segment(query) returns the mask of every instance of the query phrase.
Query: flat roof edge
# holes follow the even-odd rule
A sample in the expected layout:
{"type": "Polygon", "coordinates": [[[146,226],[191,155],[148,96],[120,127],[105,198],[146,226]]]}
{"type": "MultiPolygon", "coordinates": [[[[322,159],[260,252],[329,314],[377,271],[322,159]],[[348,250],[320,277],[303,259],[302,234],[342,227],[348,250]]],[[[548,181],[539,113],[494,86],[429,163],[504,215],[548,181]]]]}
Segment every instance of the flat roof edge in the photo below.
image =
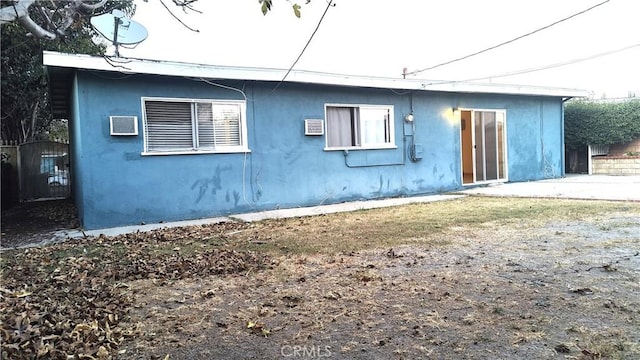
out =
{"type": "MultiPolygon", "coordinates": [[[[49,51],[43,51],[43,62],[44,66],[136,74],[158,75],[214,79],[256,81],[269,81],[276,82],[281,81],[288,71],[281,69],[222,66],[130,58],[121,58],[62,53],[49,51]]],[[[591,94],[586,90],[518,85],[478,83],[450,81],[432,81],[416,79],[401,79],[383,77],[346,75],[302,70],[292,70],[286,78],[286,82],[358,87],[380,88],[402,90],[492,94],[526,95],[563,97],[587,97],[591,94]]]]}

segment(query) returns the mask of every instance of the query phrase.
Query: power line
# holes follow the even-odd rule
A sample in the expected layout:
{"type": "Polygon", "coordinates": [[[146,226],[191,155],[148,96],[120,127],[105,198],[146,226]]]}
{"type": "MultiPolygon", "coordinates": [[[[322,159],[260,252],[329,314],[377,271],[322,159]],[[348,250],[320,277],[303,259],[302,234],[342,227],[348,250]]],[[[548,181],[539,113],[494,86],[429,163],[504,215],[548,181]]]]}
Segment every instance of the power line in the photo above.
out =
{"type": "Polygon", "coordinates": [[[409,75],[413,75],[430,70],[446,65],[466,59],[489,51],[508,44],[547,29],[553,26],[585,13],[600,6],[601,6],[610,1],[611,0],[606,0],[602,2],[583,10],[549,24],[537,29],[503,42],[473,53],[447,61],[422,69],[409,72],[403,74],[404,76],[409,75]]]}
{"type": "Polygon", "coordinates": [[[586,61],[605,56],[624,51],[631,49],[635,47],[640,47],[640,42],[629,46],[596,54],[585,57],[542,66],[520,70],[500,74],[496,75],[473,78],[463,80],[447,81],[435,83],[431,83],[430,85],[435,85],[451,83],[468,82],[496,78],[512,76],[534,72],[541,71],[563,66],[570,65],[581,62],[586,61]]]}
{"type": "Polygon", "coordinates": [[[327,7],[325,8],[324,12],[319,20],[317,25],[301,52],[280,81],[274,88],[271,93],[273,93],[277,90],[287,77],[293,69],[304,53],[314,37],[327,13],[329,9],[332,5],[333,0],[329,0],[327,3],[327,7]]]}
{"type": "Polygon", "coordinates": [[[505,77],[523,74],[540,71],[573,64],[594,59],[597,58],[628,50],[640,46],[640,42],[629,46],[596,54],[581,58],[575,59],[553,64],[510,72],[497,75],[489,76],[480,78],[468,79],[463,81],[473,81],[494,78],[505,77]]]}

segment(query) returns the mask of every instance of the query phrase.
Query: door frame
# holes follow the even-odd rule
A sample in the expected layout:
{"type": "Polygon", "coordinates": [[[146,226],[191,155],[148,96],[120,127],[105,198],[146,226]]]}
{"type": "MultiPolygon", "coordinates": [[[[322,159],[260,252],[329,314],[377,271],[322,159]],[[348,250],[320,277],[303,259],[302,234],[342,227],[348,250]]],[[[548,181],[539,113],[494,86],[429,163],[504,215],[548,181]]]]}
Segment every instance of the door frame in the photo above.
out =
{"type": "MultiPolygon", "coordinates": [[[[460,151],[460,173],[462,186],[470,186],[495,183],[501,183],[508,182],[509,177],[508,170],[508,157],[507,114],[507,110],[503,108],[498,109],[480,108],[459,108],[457,117],[459,121],[460,151]],[[475,117],[474,112],[487,112],[502,113],[504,122],[502,138],[503,148],[503,167],[504,177],[493,180],[484,180],[478,181],[476,177],[477,176],[476,161],[476,147],[475,124],[475,117]],[[470,122],[467,126],[471,132],[471,158],[473,173],[473,177],[472,182],[465,183],[464,180],[464,142],[462,123],[462,112],[466,112],[471,112],[470,122]]],[[[500,163],[498,163],[497,165],[499,170],[500,163]]]]}

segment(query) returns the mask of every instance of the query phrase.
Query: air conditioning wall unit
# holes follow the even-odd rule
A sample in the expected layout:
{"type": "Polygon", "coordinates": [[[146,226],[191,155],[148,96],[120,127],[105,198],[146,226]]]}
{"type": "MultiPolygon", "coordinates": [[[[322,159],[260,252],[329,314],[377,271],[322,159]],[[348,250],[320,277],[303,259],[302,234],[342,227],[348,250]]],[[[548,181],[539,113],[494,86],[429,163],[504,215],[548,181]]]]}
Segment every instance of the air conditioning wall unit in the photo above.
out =
{"type": "Polygon", "coordinates": [[[310,136],[317,136],[324,135],[324,121],[321,119],[306,119],[304,120],[305,124],[305,135],[310,136]]]}
{"type": "Polygon", "coordinates": [[[134,136],[138,135],[138,121],[137,116],[110,116],[110,135],[115,136],[134,136]]]}

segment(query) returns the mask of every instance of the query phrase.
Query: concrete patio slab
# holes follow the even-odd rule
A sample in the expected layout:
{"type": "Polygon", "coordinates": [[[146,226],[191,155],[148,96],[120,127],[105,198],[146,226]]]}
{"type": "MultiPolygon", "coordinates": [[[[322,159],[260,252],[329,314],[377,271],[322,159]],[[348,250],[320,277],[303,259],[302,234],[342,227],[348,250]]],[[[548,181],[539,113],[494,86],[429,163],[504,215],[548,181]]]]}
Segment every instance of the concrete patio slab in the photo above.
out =
{"type": "Polygon", "coordinates": [[[544,180],[531,182],[509,183],[471,188],[458,193],[469,195],[498,196],[556,198],[625,201],[640,202],[640,176],[582,175],[570,175],[564,178],[544,180]]]}

